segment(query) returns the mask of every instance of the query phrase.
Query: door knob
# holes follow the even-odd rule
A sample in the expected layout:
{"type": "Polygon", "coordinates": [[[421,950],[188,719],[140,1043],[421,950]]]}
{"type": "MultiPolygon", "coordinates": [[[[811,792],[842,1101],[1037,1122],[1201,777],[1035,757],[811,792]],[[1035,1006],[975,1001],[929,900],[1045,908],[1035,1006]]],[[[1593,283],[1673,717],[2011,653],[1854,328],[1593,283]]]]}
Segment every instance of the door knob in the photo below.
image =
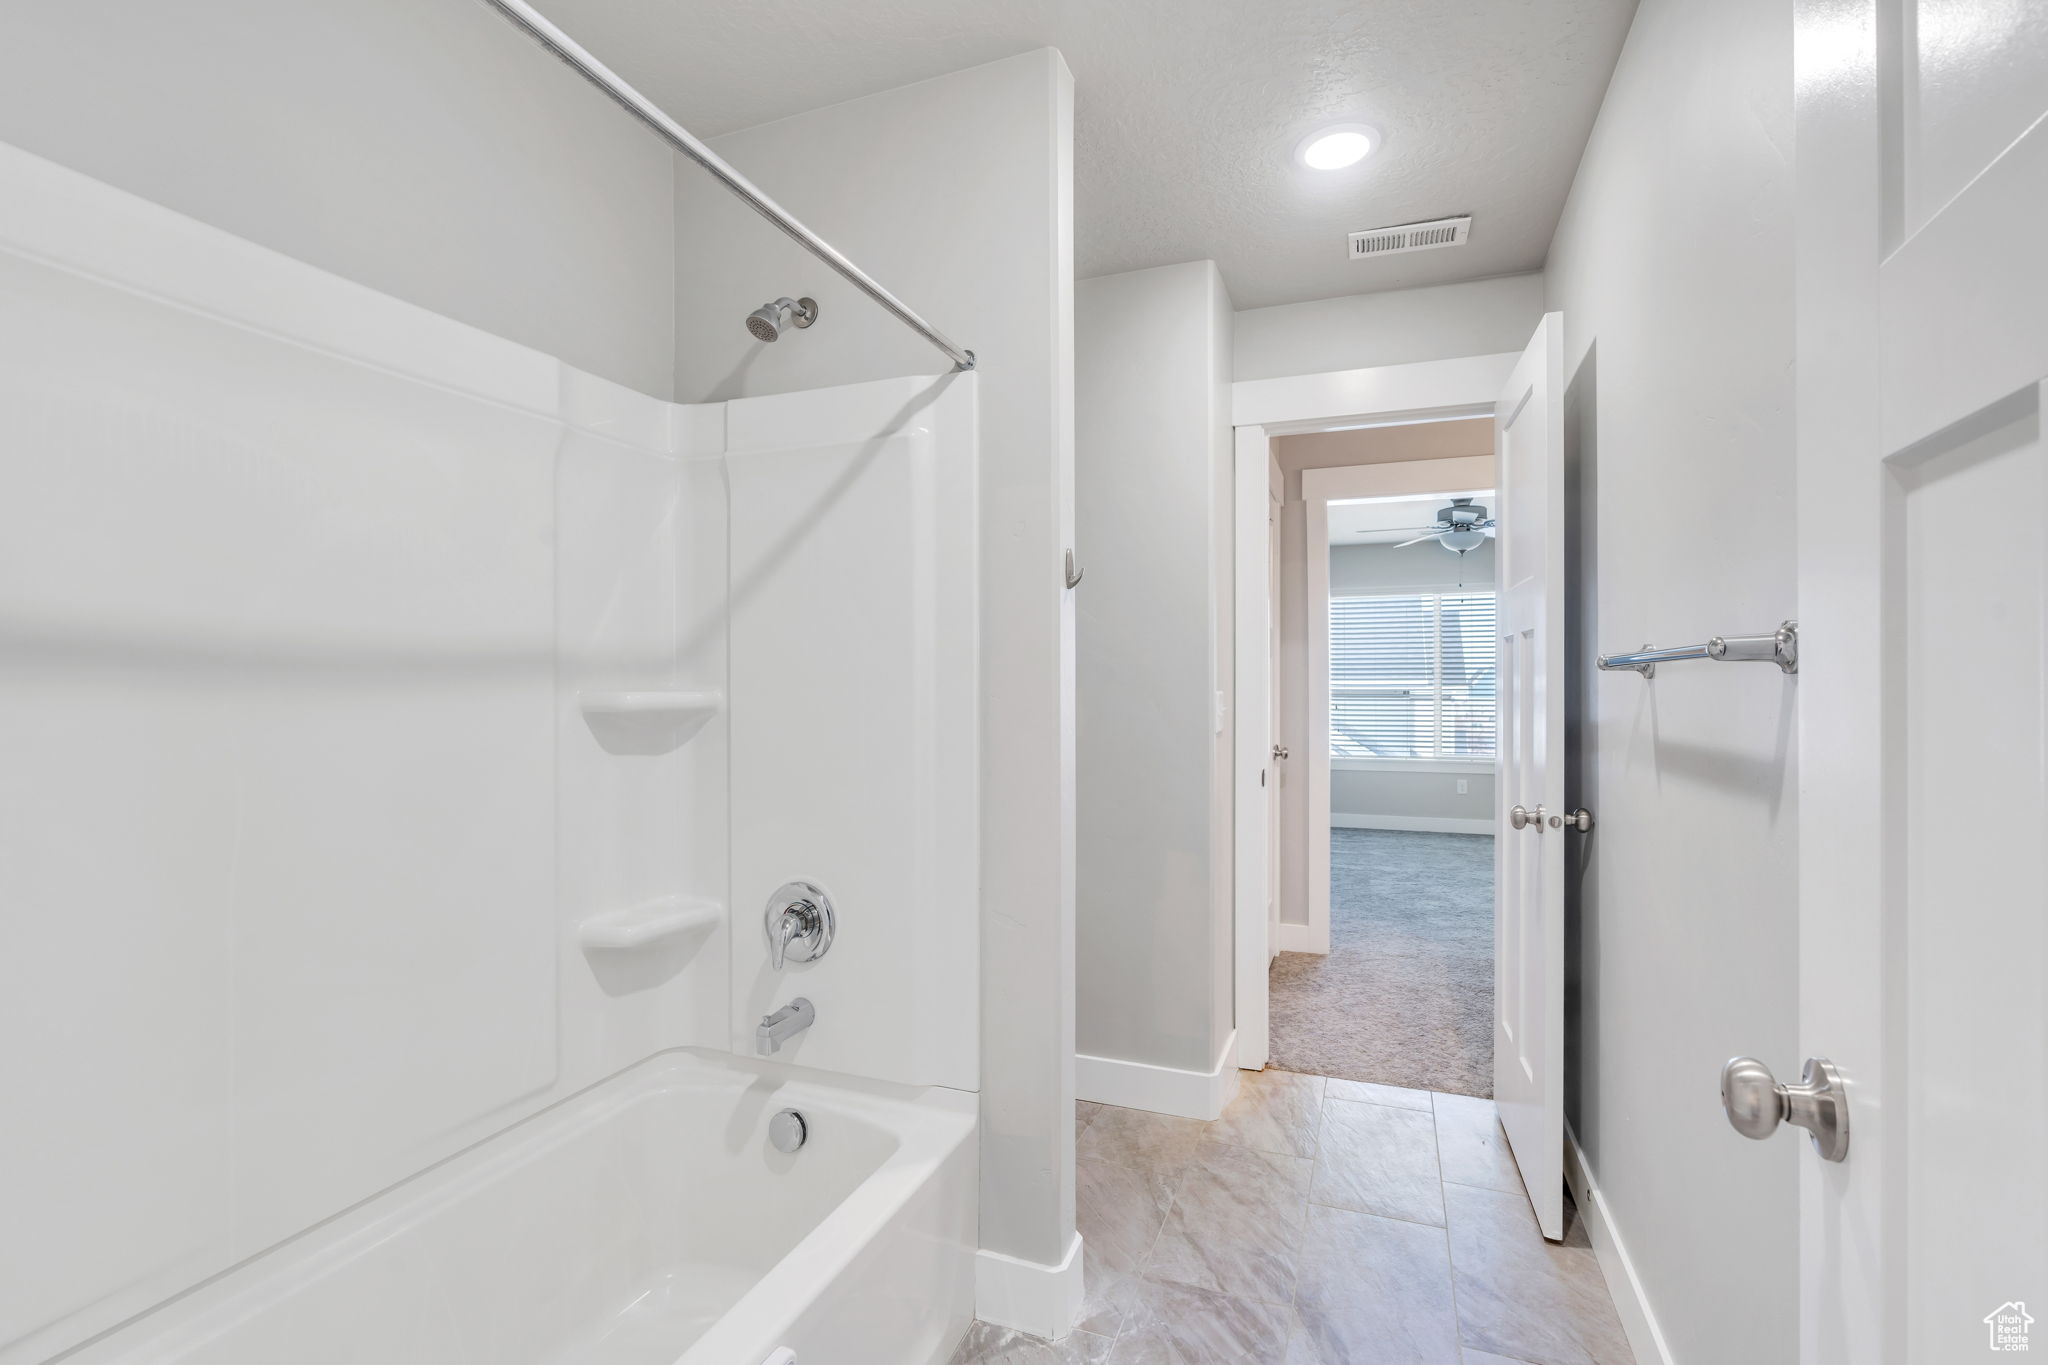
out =
{"type": "Polygon", "coordinates": [[[1290,754],[1289,747],[1275,744],[1272,748],[1272,757],[1277,760],[1285,760],[1289,758],[1290,754]]]}
{"type": "Polygon", "coordinates": [[[1838,1069],[1827,1059],[1807,1059],[1800,1084],[1781,1085],[1767,1066],[1755,1058],[1736,1057],[1723,1066],[1720,1097],[1732,1127],[1745,1136],[1759,1141],[1774,1133],[1782,1121],[1806,1129],[1817,1152],[1826,1160],[1840,1162],[1847,1156],[1850,1134],[1846,1092],[1838,1069]]]}
{"type": "Polygon", "coordinates": [[[1545,806],[1540,804],[1532,811],[1517,805],[1509,811],[1509,822],[1514,829],[1535,828],[1540,834],[1547,814],[1545,806]]]}
{"type": "Polygon", "coordinates": [[[1563,827],[1580,832],[1590,832],[1594,826],[1594,819],[1591,811],[1581,806],[1560,819],[1563,827]]]}

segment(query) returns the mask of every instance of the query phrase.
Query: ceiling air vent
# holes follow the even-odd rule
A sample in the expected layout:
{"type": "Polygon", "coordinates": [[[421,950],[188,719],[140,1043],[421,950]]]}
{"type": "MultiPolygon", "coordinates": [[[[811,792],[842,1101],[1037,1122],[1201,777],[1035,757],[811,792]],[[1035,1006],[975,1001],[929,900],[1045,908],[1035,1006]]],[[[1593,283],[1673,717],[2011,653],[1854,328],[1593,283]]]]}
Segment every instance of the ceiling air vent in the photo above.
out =
{"type": "Polygon", "coordinates": [[[1466,242],[1472,219],[1469,215],[1356,232],[1348,235],[1349,257],[1353,260],[1460,245],[1466,242]]]}

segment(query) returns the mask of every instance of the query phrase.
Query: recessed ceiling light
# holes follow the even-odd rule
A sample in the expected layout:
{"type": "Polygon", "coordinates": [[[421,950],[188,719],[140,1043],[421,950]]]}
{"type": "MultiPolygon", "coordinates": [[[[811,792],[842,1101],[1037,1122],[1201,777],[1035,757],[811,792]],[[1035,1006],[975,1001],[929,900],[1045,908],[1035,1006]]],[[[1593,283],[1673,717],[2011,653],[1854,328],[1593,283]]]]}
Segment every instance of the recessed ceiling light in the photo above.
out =
{"type": "Polygon", "coordinates": [[[1378,149],[1382,139],[1378,130],[1364,124],[1341,124],[1325,128],[1311,134],[1298,145],[1295,155],[1301,165],[1314,170],[1335,170],[1354,165],[1378,149]]]}

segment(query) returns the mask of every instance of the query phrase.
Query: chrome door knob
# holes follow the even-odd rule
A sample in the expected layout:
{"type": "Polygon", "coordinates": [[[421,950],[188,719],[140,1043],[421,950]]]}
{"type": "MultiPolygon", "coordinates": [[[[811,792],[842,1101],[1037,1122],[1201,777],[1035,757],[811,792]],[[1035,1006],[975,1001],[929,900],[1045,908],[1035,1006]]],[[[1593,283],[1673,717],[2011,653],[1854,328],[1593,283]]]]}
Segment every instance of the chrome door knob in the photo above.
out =
{"type": "Polygon", "coordinates": [[[1512,808],[1508,814],[1509,824],[1515,829],[1519,830],[1528,826],[1532,818],[1531,813],[1525,808],[1518,804],[1512,808]]]}
{"type": "Polygon", "coordinates": [[[1290,752],[1287,746],[1279,745],[1275,744],[1272,748],[1272,757],[1277,760],[1285,760],[1289,758],[1290,752]]]}
{"type": "Polygon", "coordinates": [[[1590,832],[1594,827],[1594,819],[1592,813],[1584,807],[1579,807],[1560,820],[1564,827],[1579,832],[1590,832]]]}
{"type": "Polygon", "coordinates": [[[1846,1158],[1849,1142],[1849,1117],[1845,1089],[1838,1069],[1827,1059],[1807,1059],[1799,1085],[1780,1084],[1766,1064],[1752,1057],[1736,1057],[1724,1066],[1721,1078],[1721,1098],[1731,1126],[1744,1136],[1758,1141],[1771,1136],[1784,1121],[1807,1130],[1817,1153],[1827,1160],[1838,1162],[1846,1158]]]}

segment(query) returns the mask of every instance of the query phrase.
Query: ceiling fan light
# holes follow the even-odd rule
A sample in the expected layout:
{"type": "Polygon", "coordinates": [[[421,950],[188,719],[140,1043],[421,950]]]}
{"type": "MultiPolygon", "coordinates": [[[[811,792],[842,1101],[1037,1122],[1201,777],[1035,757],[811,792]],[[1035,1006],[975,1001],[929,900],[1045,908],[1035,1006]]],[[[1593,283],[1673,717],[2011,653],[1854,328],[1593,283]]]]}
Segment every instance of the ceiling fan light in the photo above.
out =
{"type": "Polygon", "coordinates": [[[1454,529],[1444,533],[1438,538],[1441,545],[1448,550],[1461,555],[1485,543],[1487,537],[1484,531],[1465,529],[1454,529]]]}

